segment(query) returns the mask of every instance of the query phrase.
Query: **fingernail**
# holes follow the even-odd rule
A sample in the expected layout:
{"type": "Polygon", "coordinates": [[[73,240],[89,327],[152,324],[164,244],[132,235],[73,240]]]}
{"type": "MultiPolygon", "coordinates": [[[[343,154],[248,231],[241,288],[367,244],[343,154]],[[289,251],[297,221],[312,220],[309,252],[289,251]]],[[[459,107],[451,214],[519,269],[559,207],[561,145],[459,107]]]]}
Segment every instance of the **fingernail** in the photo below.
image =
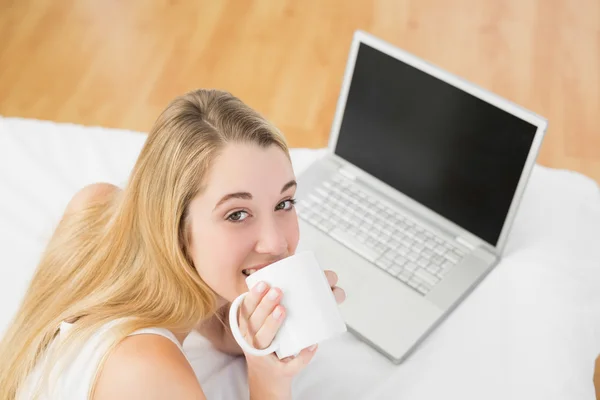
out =
{"type": "Polygon", "coordinates": [[[271,288],[267,295],[267,298],[270,300],[274,300],[276,299],[278,295],[277,291],[273,288],[271,288]]]}
{"type": "Polygon", "coordinates": [[[266,288],[266,284],[264,282],[260,282],[254,286],[254,291],[257,293],[262,293],[266,288]]]}
{"type": "Polygon", "coordinates": [[[308,350],[311,352],[315,351],[317,347],[317,344],[313,344],[315,345],[310,346],[308,350]]]}
{"type": "Polygon", "coordinates": [[[282,314],[281,308],[279,307],[280,306],[276,307],[272,314],[273,316],[276,320],[280,318],[282,314]]]}

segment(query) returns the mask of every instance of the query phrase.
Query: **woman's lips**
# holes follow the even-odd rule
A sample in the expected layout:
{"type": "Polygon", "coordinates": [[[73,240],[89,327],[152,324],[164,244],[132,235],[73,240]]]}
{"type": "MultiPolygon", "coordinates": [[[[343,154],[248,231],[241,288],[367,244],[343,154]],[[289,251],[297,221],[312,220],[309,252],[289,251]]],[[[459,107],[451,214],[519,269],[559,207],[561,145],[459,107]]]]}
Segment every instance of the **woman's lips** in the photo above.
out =
{"type": "Polygon", "coordinates": [[[278,260],[267,263],[256,265],[246,269],[242,270],[242,273],[247,276],[248,276],[265,267],[277,261],[278,260]]]}

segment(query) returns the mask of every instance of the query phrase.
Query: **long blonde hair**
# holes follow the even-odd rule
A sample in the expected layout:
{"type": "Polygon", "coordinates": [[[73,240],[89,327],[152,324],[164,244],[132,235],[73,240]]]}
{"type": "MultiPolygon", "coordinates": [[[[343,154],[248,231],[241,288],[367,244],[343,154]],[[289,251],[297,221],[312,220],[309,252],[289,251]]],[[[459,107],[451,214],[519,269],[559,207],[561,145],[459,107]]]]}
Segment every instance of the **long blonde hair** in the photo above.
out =
{"type": "MultiPolygon", "coordinates": [[[[56,335],[61,322],[74,318],[78,319],[69,333],[58,345],[57,357],[73,356],[86,340],[106,322],[122,319],[126,321],[112,331],[110,349],[131,332],[146,327],[162,327],[176,331],[189,331],[196,323],[212,314],[216,307],[216,295],[200,278],[188,253],[189,233],[188,207],[192,199],[203,190],[204,178],[214,159],[226,143],[241,142],[253,143],[263,147],[277,145],[289,156],[288,146],[280,132],[260,115],[229,93],[211,90],[197,90],[176,98],[159,116],[147,138],[124,190],[114,196],[103,199],[76,213],[66,214],[57,226],[45,250],[19,309],[0,344],[0,399],[13,399],[56,335]]],[[[42,374],[47,381],[55,362],[48,362],[49,368],[42,374]]]]}

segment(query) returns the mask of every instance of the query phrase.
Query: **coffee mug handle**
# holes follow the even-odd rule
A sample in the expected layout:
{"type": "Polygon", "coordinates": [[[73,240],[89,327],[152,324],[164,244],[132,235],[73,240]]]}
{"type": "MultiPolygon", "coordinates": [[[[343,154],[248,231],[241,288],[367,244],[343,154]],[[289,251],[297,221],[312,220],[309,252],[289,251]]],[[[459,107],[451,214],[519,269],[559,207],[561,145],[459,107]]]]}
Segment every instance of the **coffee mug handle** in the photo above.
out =
{"type": "Polygon", "coordinates": [[[276,336],[271,345],[264,349],[257,349],[248,344],[244,337],[243,337],[238,324],[238,319],[237,315],[240,304],[248,293],[246,292],[237,297],[231,304],[229,312],[229,323],[233,336],[236,341],[244,351],[252,355],[259,356],[264,356],[272,353],[280,347],[276,336]]]}

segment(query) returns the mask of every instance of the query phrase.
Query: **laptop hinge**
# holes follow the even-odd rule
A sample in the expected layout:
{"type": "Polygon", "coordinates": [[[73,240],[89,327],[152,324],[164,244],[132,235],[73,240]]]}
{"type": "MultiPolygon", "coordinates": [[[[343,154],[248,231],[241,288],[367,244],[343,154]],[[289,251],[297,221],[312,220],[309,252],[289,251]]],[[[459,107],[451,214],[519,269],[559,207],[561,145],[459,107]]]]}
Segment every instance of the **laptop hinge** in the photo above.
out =
{"type": "Polygon", "coordinates": [[[470,250],[474,250],[475,248],[475,246],[459,236],[457,236],[456,239],[457,242],[466,247],[470,249],[470,250]]]}
{"type": "Polygon", "coordinates": [[[340,168],[339,171],[340,175],[341,174],[347,178],[352,180],[356,180],[356,176],[346,169],[344,168],[340,168]]]}

